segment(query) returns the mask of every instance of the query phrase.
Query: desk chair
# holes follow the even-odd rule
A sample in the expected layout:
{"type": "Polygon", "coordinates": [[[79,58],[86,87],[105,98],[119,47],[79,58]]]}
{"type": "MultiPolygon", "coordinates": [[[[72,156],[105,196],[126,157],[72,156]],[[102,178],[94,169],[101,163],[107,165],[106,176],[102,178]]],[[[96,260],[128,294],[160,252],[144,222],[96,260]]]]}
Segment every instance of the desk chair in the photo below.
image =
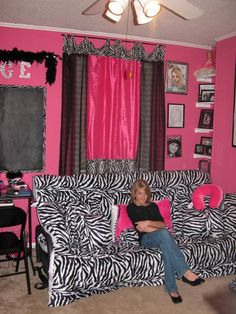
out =
{"type": "Polygon", "coordinates": [[[0,274],[0,278],[10,276],[22,274],[26,273],[26,280],[27,284],[28,294],[31,294],[30,280],[28,263],[26,234],[25,233],[25,228],[27,215],[26,215],[25,211],[18,207],[12,206],[6,207],[0,207],[0,256],[5,255],[4,259],[0,259],[0,262],[4,262],[8,261],[6,255],[13,254],[15,253],[17,257],[16,266],[15,272],[6,273],[4,274],[0,274]],[[14,232],[10,231],[4,229],[4,232],[1,228],[16,227],[14,226],[19,226],[20,231],[19,238],[14,232]],[[25,269],[23,271],[19,271],[19,265],[21,257],[23,251],[23,256],[25,269]]]}

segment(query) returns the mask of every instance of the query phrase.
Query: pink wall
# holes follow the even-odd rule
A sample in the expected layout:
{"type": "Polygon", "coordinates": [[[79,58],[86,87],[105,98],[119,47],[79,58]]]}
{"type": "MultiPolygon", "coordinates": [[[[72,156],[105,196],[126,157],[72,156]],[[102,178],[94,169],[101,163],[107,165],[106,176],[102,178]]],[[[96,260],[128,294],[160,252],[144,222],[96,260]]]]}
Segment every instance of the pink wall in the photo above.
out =
{"type": "MultiPolygon", "coordinates": [[[[198,85],[193,74],[196,69],[206,61],[206,50],[204,49],[186,47],[174,45],[166,45],[166,51],[165,60],[184,62],[189,63],[189,70],[188,91],[187,95],[166,94],[166,105],[169,103],[181,103],[185,104],[185,127],[182,129],[167,129],[167,135],[181,135],[183,144],[182,153],[183,157],[177,158],[170,158],[166,157],[166,169],[196,169],[198,165],[198,160],[193,158],[194,147],[196,143],[200,143],[200,135],[194,133],[194,128],[197,127],[199,116],[199,109],[195,107],[198,93],[198,85]]],[[[223,64],[227,66],[217,67],[217,72],[222,73],[222,77],[217,78],[217,86],[222,83],[223,93],[220,88],[216,95],[219,107],[216,113],[215,134],[214,143],[224,143],[225,139],[225,132],[221,131],[227,126],[230,139],[222,150],[219,145],[214,145],[213,158],[218,159],[214,161],[212,172],[214,181],[223,186],[226,191],[235,191],[233,177],[233,160],[235,160],[236,148],[232,149],[231,142],[232,106],[233,74],[233,69],[232,60],[235,55],[235,40],[231,42],[219,43],[217,47],[220,50],[216,57],[219,65],[221,60],[226,60],[223,64]],[[234,50],[231,48],[234,44],[234,50]],[[221,170],[224,166],[224,172],[221,170]]],[[[62,63],[58,59],[56,82],[50,86],[47,83],[46,104],[46,140],[45,173],[50,174],[58,174],[60,133],[62,63]]],[[[61,34],[56,32],[29,30],[0,27],[0,49],[5,50],[9,50],[16,48],[20,50],[36,52],[41,51],[49,51],[62,56],[63,38],[61,34]]],[[[44,64],[33,64],[29,71],[31,74],[31,79],[19,79],[19,65],[15,65],[13,78],[9,79],[4,78],[0,72],[0,84],[45,86],[45,69],[44,64]]],[[[32,187],[32,176],[36,174],[24,174],[24,180],[32,187]]],[[[37,220],[36,211],[33,210],[33,227],[38,224],[37,220]]],[[[147,51],[153,50],[153,45],[147,45],[147,51]]],[[[0,178],[5,180],[4,174],[0,174],[0,178]]],[[[23,200],[20,205],[27,208],[23,200]]]]}
{"type": "MultiPolygon", "coordinates": [[[[46,97],[46,142],[45,165],[45,173],[52,174],[58,174],[59,154],[60,126],[61,104],[61,79],[62,73],[61,60],[58,61],[56,80],[51,86],[47,84],[46,97]]],[[[21,50],[34,52],[45,51],[52,52],[61,56],[62,52],[63,39],[61,34],[52,32],[26,30],[20,29],[8,28],[0,28],[0,36],[1,40],[0,45],[0,50],[11,50],[14,48],[21,50]]],[[[0,84],[8,85],[22,85],[45,86],[46,71],[44,64],[38,64],[34,63],[31,68],[27,70],[31,75],[31,79],[25,79],[19,78],[19,64],[13,67],[14,71],[12,79],[5,79],[0,72],[0,84]]],[[[23,176],[24,181],[28,183],[31,188],[32,185],[32,176],[37,173],[28,173],[23,176]]],[[[32,210],[33,224],[33,229],[38,222],[35,208],[32,210]]],[[[17,205],[25,209],[27,208],[27,201],[21,200],[16,203],[17,205]]],[[[0,174],[0,178],[6,182],[4,174],[0,174]]]]}
{"type": "Polygon", "coordinates": [[[218,184],[223,188],[224,192],[236,192],[235,166],[236,162],[236,147],[232,147],[232,135],[233,115],[234,95],[234,91],[236,56],[236,36],[223,40],[217,43],[216,50],[216,90],[215,99],[214,122],[214,138],[213,145],[212,168],[212,178],[214,183],[218,184]]]}

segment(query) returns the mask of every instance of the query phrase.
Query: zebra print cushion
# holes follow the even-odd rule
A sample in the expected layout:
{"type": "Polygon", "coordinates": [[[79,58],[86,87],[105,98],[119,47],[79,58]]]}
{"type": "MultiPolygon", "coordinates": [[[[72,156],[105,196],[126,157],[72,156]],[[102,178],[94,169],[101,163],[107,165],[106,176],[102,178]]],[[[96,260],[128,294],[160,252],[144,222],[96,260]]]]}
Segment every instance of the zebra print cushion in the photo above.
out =
{"type": "Polygon", "coordinates": [[[206,211],[198,211],[193,208],[189,209],[190,208],[186,208],[181,212],[182,218],[182,235],[185,237],[195,239],[204,239],[208,237],[209,233],[207,223],[208,225],[208,217],[206,211]]]}
{"type": "Polygon", "coordinates": [[[103,214],[90,214],[89,205],[85,203],[81,203],[78,207],[75,206],[67,207],[67,210],[65,214],[65,224],[70,235],[70,245],[73,250],[84,252],[88,252],[93,251],[103,246],[109,246],[112,242],[112,235],[111,230],[110,223],[107,219],[103,214]]]}

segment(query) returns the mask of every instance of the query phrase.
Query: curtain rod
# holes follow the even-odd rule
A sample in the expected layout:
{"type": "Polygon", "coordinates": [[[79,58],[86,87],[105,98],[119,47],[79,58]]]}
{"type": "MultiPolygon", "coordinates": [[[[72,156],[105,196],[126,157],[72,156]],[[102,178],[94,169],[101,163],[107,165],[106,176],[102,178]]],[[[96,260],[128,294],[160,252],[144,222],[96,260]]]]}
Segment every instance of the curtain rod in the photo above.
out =
{"type": "MultiPolygon", "coordinates": [[[[156,43],[152,43],[145,41],[134,40],[122,39],[118,39],[119,40],[122,42],[132,43],[139,42],[147,44],[153,46],[160,46],[165,47],[165,45],[156,43]]],[[[95,36],[91,35],[87,36],[88,35],[82,35],[66,34],[61,34],[62,36],[69,35],[79,38],[83,38],[88,37],[89,39],[92,38],[90,39],[106,40],[106,37],[101,37],[103,36],[99,37],[94,35],[95,36]]],[[[116,39],[118,38],[110,38],[109,36],[109,39],[114,40],[118,40],[116,39]]]]}

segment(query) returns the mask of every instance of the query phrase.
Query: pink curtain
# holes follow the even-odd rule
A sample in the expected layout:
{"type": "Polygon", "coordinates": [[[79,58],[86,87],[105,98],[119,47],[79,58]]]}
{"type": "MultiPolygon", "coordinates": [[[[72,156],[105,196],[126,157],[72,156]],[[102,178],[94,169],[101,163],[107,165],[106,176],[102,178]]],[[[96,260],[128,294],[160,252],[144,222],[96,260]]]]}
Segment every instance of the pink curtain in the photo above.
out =
{"type": "Polygon", "coordinates": [[[140,71],[141,63],[134,60],[124,60],[116,58],[95,56],[88,56],[88,97],[87,120],[87,160],[102,159],[136,159],[138,145],[138,141],[140,114],[140,71]]]}

